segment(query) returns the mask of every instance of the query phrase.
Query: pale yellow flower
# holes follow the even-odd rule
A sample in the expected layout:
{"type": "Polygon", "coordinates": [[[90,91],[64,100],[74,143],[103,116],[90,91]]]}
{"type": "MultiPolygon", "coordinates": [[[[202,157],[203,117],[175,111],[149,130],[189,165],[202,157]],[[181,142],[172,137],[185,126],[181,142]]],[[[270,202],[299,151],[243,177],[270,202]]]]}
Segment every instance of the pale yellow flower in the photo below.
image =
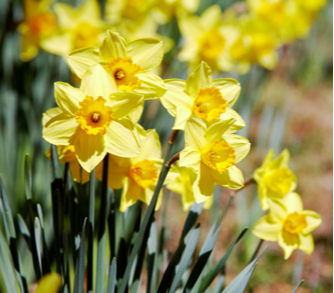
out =
{"type": "Polygon", "coordinates": [[[180,167],[191,167],[196,173],[196,179],[192,186],[196,202],[200,203],[206,201],[212,194],[216,184],[232,189],[239,189],[243,187],[244,181],[242,173],[235,165],[243,159],[249,151],[250,147],[250,143],[246,138],[230,133],[225,133],[228,129],[235,121],[233,118],[226,121],[219,121],[213,124],[208,127],[199,117],[191,116],[187,122],[185,128],[185,148],[180,153],[180,167]]]}
{"type": "Polygon", "coordinates": [[[263,210],[269,209],[269,204],[268,199],[282,198],[286,194],[289,192],[294,191],[297,185],[297,181],[296,177],[292,171],[288,167],[289,160],[290,156],[289,152],[286,148],[275,160],[274,157],[274,151],[270,150],[263,162],[261,166],[254,171],[254,178],[258,185],[258,194],[261,206],[263,210]]]}
{"type": "Polygon", "coordinates": [[[168,90],[161,100],[162,104],[175,119],[173,129],[178,129],[183,130],[187,120],[191,115],[196,115],[203,119],[208,126],[220,119],[225,120],[232,118],[236,119],[234,125],[229,128],[227,132],[234,132],[243,128],[245,123],[238,113],[231,108],[238,99],[241,89],[240,84],[234,79],[225,78],[213,80],[211,69],[205,62],[201,62],[194,72],[190,74],[187,80],[172,79],[164,81],[168,90]]]}
{"type": "Polygon", "coordinates": [[[259,220],[253,228],[253,233],[258,237],[264,240],[271,241],[277,241],[279,246],[283,248],[285,260],[289,258],[294,250],[298,249],[308,254],[312,253],[314,249],[314,245],[313,238],[310,232],[317,228],[321,223],[321,216],[315,212],[310,210],[303,210],[303,206],[301,198],[297,193],[292,192],[285,195],[283,199],[270,201],[270,212],[259,220]]]}

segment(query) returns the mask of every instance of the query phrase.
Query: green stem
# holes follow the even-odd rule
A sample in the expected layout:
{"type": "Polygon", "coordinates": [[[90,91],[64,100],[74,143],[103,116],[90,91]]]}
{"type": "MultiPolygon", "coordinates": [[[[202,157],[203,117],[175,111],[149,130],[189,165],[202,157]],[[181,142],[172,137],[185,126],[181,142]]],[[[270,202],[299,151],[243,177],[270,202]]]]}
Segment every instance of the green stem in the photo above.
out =
{"type": "Polygon", "coordinates": [[[90,174],[90,178],[89,199],[89,205],[88,226],[88,245],[87,266],[87,290],[88,292],[92,292],[93,288],[93,250],[94,244],[93,240],[94,236],[94,218],[95,196],[95,170],[94,168],[90,174]]]}

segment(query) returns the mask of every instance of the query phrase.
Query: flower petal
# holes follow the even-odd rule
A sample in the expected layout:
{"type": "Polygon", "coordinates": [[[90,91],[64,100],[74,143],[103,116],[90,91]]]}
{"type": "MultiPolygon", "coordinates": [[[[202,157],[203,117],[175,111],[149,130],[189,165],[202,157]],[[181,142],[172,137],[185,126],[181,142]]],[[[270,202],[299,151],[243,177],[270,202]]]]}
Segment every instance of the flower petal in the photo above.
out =
{"type": "Polygon", "coordinates": [[[86,171],[90,173],[103,159],[107,153],[105,145],[105,141],[104,136],[99,134],[95,135],[91,135],[87,134],[80,128],[76,139],[74,143],[75,148],[76,156],[80,164],[86,171]]]}
{"type": "Polygon", "coordinates": [[[118,34],[109,30],[108,30],[106,34],[106,37],[101,44],[99,53],[101,59],[107,62],[111,59],[119,57],[123,58],[127,56],[126,49],[126,43],[125,39],[118,34]]]}
{"type": "Polygon", "coordinates": [[[274,223],[269,221],[267,216],[263,216],[255,225],[252,231],[254,235],[255,235],[261,239],[269,241],[276,241],[278,240],[278,236],[282,228],[282,223],[278,222],[274,223]]]}
{"type": "Polygon", "coordinates": [[[249,152],[251,144],[250,143],[247,139],[241,136],[233,134],[224,134],[223,138],[228,142],[228,144],[234,148],[236,157],[235,160],[236,163],[240,162],[249,152]]]}
{"type": "Polygon", "coordinates": [[[275,154],[273,149],[271,149],[266,156],[261,166],[261,168],[265,168],[269,167],[269,166],[274,159],[275,154]]]}
{"type": "Polygon", "coordinates": [[[100,96],[107,100],[111,94],[116,93],[118,90],[115,81],[109,73],[106,68],[99,64],[90,67],[83,76],[80,88],[86,95],[96,98],[100,96]]]}
{"type": "Polygon", "coordinates": [[[228,120],[219,120],[210,125],[204,135],[206,142],[206,144],[211,144],[215,142],[216,141],[221,141],[222,139],[223,134],[232,126],[236,119],[232,118],[228,120]]]}
{"type": "Polygon", "coordinates": [[[87,183],[90,179],[90,174],[81,167],[78,160],[76,159],[69,163],[70,171],[71,171],[71,175],[74,181],[82,184],[87,183]]]}
{"type": "Polygon", "coordinates": [[[139,186],[135,181],[128,177],[126,177],[124,181],[124,185],[121,197],[120,208],[120,212],[124,212],[131,206],[137,202],[139,198],[145,198],[145,193],[144,189],[139,186]]]}
{"type": "Polygon", "coordinates": [[[56,55],[65,56],[72,50],[72,46],[71,35],[69,32],[65,32],[61,33],[56,33],[48,38],[42,40],[40,44],[40,45],[44,50],[48,52],[56,55]]]}
{"type": "Polygon", "coordinates": [[[300,244],[300,242],[299,238],[297,234],[292,234],[288,233],[283,230],[279,233],[278,240],[278,245],[283,249],[284,253],[284,258],[285,260],[289,258],[294,250],[297,249],[300,244]]]}
{"type": "Polygon", "coordinates": [[[307,226],[302,232],[304,234],[310,233],[312,231],[318,227],[322,223],[322,219],[320,215],[317,213],[313,211],[309,210],[303,210],[303,211],[299,213],[305,216],[306,216],[307,226]]]}
{"type": "Polygon", "coordinates": [[[314,250],[314,243],[312,235],[310,233],[305,235],[303,234],[298,234],[300,243],[298,249],[299,249],[304,252],[308,254],[311,254],[314,250]]]}
{"type": "Polygon", "coordinates": [[[191,147],[185,147],[180,153],[180,160],[179,164],[182,168],[182,166],[191,168],[197,171],[200,169],[201,157],[201,155],[199,151],[198,150],[191,147]]]}
{"type": "Polygon", "coordinates": [[[50,109],[44,113],[43,112],[42,123],[44,125],[52,118],[56,116],[64,113],[63,110],[58,107],[55,107],[50,109]]]}
{"type": "Polygon", "coordinates": [[[201,20],[202,25],[206,27],[208,31],[216,27],[221,20],[222,14],[222,12],[220,6],[216,4],[217,5],[212,5],[204,11],[200,17],[200,22],[201,20]]]}
{"type": "Polygon", "coordinates": [[[155,130],[151,129],[153,130],[149,130],[146,132],[147,134],[146,138],[142,139],[140,145],[141,149],[139,155],[132,159],[133,163],[139,162],[144,160],[159,159],[161,158],[161,146],[158,133],[155,130]]]}
{"type": "Polygon", "coordinates": [[[117,92],[119,93],[114,93],[110,95],[108,104],[112,107],[113,111],[113,118],[118,119],[130,114],[143,104],[144,100],[144,99],[143,95],[135,93],[129,92],[117,92]]]}
{"type": "Polygon", "coordinates": [[[217,87],[220,91],[223,97],[227,102],[228,107],[232,107],[235,103],[240,95],[241,89],[240,83],[237,80],[228,78],[224,78],[220,79],[217,79],[213,81],[213,86],[217,87]]]}
{"type": "MultiPolygon", "coordinates": [[[[71,115],[65,114],[67,113],[62,113],[48,120],[46,124],[44,124],[43,133],[43,138],[52,144],[59,145],[69,145],[71,144],[70,140],[75,133],[77,129],[79,124],[77,123],[76,118],[71,115]]],[[[53,112],[55,110],[51,109],[45,113],[46,116],[53,115],[48,113],[50,110],[53,112]]]]}
{"type": "Polygon", "coordinates": [[[90,67],[102,62],[95,48],[91,47],[93,48],[83,48],[72,51],[67,57],[67,61],[72,71],[80,78],[82,78],[85,73],[89,68],[90,67]]]}
{"type": "Polygon", "coordinates": [[[184,130],[185,126],[186,123],[190,116],[191,116],[192,112],[190,109],[180,106],[178,108],[177,106],[176,116],[174,124],[173,129],[184,130]]]}
{"type": "Polygon", "coordinates": [[[226,171],[221,174],[214,170],[212,170],[212,173],[215,183],[224,187],[231,189],[239,189],[243,187],[244,185],[244,180],[242,172],[235,166],[230,166],[226,171]]]}
{"type": "Polygon", "coordinates": [[[137,88],[136,87],[135,92],[144,95],[145,99],[145,100],[150,99],[154,99],[162,97],[166,92],[166,88],[162,79],[158,76],[151,73],[139,73],[141,74],[137,74],[137,76],[140,80],[141,81],[141,85],[137,88]]]}
{"type": "Polygon", "coordinates": [[[289,151],[286,149],[284,149],[280,155],[270,164],[270,170],[275,169],[283,167],[288,167],[288,164],[290,157],[289,151]]]}
{"type": "Polygon", "coordinates": [[[87,20],[97,20],[101,19],[101,12],[100,7],[97,1],[93,0],[88,0],[81,2],[77,9],[77,17],[78,21],[83,22],[87,22],[87,20]]]}
{"type": "Polygon", "coordinates": [[[287,209],[287,213],[299,212],[303,211],[303,204],[301,198],[297,193],[293,192],[288,192],[283,198],[283,202],[287,209]]]}
{"type": "Polygon", "coordinates": [[[140,119],[142,115],[144,107],[144,101],[142,101],[138,107],[132,112],[127,116],[133,123],[137,123],[140,119]]]}
{"type": "Polygon", "coordinates": [[[113,121],[110,125],[106,130],[105,139],[106,148],[108,152],[114,155],[121,157],[134,157],[139,154],[140,150],[139,144],[134,133],[134,131],[130,124],[132,124],[130,120],[122,119],[123,120],[113,121]]]}
{"type": "Polygon", "coordinates": [[[191,116],[187,122],[185,126],[185,134],[184,132],[185,138],[185,142],[186,146],[190,146],[198,150],[200,150],[205,147],[205,140],[204,136],[206,131],[206,126],[202,119],[196,116],[191,116]]]}
{"type": "Polygon", "coordinates": [[[145,38],[143,39],[139,39],[128,44],[127,51],[127,55],[132,57],[133,62],[141,67],[144,71],[153,69],[160,65],[164,53],[163,42],[157,39],[151,38],[145,38]]]}
{"type": "Polygon", "coordinates": [[[79,89],[73,87],[67,83],[61,82],[56,82],[54,85],[55,99],[58,105],[65,113],[74,115],[78,110],[80,107],[79,102],[80,102],[85,98],[85,94],[79,89]]]}
{"type": "Polygon", "coordinates": [[[246,123],[245,122],[239,114],[231,108],[227,107],[225,113],[221,114],[220,119],[224,120],[228,120],[232,118],[236,120],[227,130],[226,132],[233,133],[245,127],[246,123]]]}
{"type": "Polygon", "coordinates": [[[203,60],[198,67],[197,67],[193,73],[191,73],[186,81],[186,93],[193,97],[196,97],[200,89],[213,86],[212,85],[212,72],[209,66],[203,60]]]}
{"type": "Polygon", "coordinates": [[[258,183],[258,196],[259,200],[262,210],[265,210],[269,209],[269,204],[267,198],[267,189],[264,184],[260,183],[258,183]]]}
{"type": "Polygon", "coordinates": [[[192,187],[195,200],[198,203],[205,202],[211,196],[212,196],[215,185],[214,181],[212,179],[210,170],[208,170],[208,168],[205,164],[201,163],[199,172],[198,173],[196,179],[193,184],[192,187]]]}
{"type": "Polygon", "coordinates": [[[70,5],[66,3],[62,3],[58,2],[53,4],[53,8],[55,13],[57,17],[58,26],[70,30],[74,28],[76,24],[75,17],[75,8],[70,5]]]}
{"type": "Polygon", "coordinates": [[[288,214],[285,206],[282,201],[277,199],[275,200],[267,199],[270,209],[270,213],[267,215],[271,222],[285,222],[286,218],[288,214]]]}

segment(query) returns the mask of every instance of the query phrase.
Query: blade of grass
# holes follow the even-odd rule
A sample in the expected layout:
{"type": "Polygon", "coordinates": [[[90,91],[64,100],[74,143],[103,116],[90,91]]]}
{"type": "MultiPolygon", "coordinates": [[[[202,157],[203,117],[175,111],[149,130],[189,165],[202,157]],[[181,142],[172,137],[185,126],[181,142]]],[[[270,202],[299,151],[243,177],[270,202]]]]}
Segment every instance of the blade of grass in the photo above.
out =
{"type": "Polygon", "coordinates": [[[107,291],[108,293],[112,293],[116,292],[117,281],[116,277],[117,271],[117,262],[115,256],[112,260],[111,265],[110,263],[109,271],[108,286],[107,291]]]}
{"type": "Polygon", "coordinates": [[[157,257],[158,247],[157,230],[157,226],[155,220],[151,225],[150,231],[149,238],[147,242],[147,288],[146,292],[149,293],[154,290],[155,290],[155,284],[153,283],[156,279],[156,278],[155,274],[159,271],[157,271],[157,257]]]}
{"type": "Polygon", "coordinates": [[[94,257],[93,253],[94,247],[94,219],[95,197],[95,170],[94,168],[90,175],[89,200],[89,205],[88,226],[88,241],[87,262],[87,289],[88,293],[93,291],[93,263],[94,257]]]}
{"type": "Polygon", "coordinates": [[[34,231],[36,247],[37,254],[39,267],[40,271],[43,272],[42,263],[42,253],[43,255],[42,243],[41,226],[38,217],[35,217],[34,226],[34,231]]]}
{"type": "Polygon", "coordinates": [[[71,288],[70,275],[69,256],[68,239],[67,235],[65,231],[63,231],[63,238],[64,256],[64,287],[66,288],[67,292],[67,293],[71,293],[71,288]]]}
{"type": "Polygon", "coordinates": [[[301,280],[297,285],[293,291],[292,292],[292,293],[296,293],[298,288],[301,286],[304,281],[305,280],[301,280]]]}

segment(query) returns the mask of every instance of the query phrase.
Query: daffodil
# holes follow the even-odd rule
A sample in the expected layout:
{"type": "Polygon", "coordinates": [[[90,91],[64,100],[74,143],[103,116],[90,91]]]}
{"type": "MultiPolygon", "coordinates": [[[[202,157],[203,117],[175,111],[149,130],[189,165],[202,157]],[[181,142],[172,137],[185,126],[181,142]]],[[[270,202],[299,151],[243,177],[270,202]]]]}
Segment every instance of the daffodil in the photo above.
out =
{"type": "Polygon", "coordinates": [[[75,154],[80,164],[87,172],[91,172],[96,165],[104,158],[107,152],[124,157],[135,157],[139,152],[139,147],[137,136],[134,132],[134,125],[130,120],[124,117],[134,111],[142,102],[142,95],[126,92],[118,93],[116,84],[104,67],[99,64],[90,68],[83,77],[80,89],[74,88],[67,83],[59,82],[55,83],[55,97],[59,108],[53,108],[44,113],[43,122],[43,137],[52,144],[59,145],[74,145],[75,150],[75,154]]]}
{"type": "Polygon", "coordinates": [[[107,27],[105,23],[102,21],[100,7],[96,0],[86,0],[77,7],[73,7],[66,3],[62,3],[58,2],[54,4],[54,10],[58,20],[59,28],[57,32],[51,37],[43,41],[42,48],[49,52],[58,55],[65,56],[75,49],[97,46],[102,40],[107,27]]]}
{"type": "MultiPolygon", "coordinates": [[[[141,130],[140,137],[140,144],[141,148],[140,152],[136,157],[130,158],[125,158],[109,155],[108,174],[108,186],[114,189],[118,189],[123,187],[121,198],[120,211],[123,212],[127,210],[130,206],[134,204],[139,200],[149,205],[153,195],[160,171],[163,162],[161,158],[161,147],[158,135],[155,130],[149,130],[145,132],[141,130]]],[[[98,179],[102,180],[102,173],[103,167],[101,163],[96,170],[96,175],[98,179]]],[[[156,208],[158,209],[161,203],[162,195],[162,191],[159,196],[156,208]]]]}
{"type": "MultiPolygon", "coordinates": [[[[181,167],[176,164],[174,168],[178,175],[173,179],[175,180],[170,180],[167,186],[168,189],[181,195],[182,202],[183,206],[183,210],[188,211],[195,201],[194,191],[192,187],[196,180],[197,176],[196,172],[192,168],[186,167],[181,167]]],[[[213,194],[206,199],[203,207],[208,210],[212,206],[213,200],[213,194]]]]}
{"type": "Polygon", "coordinates": [[[185,41],[179,55],[179,60],[189,63],[189,71],[192,71],[201,61],[205,61],[215,71],[230,71],[234,70],[234,65],[230,55],[230,47],[235,39],[237,32],[235,26],[222,22],[222,13],[218,5],[213,5],[203,12],[201,16],[182,14],[178,15],[178,22],[181,33],[185,41]]]}
{"type": "MultiPolygon", "coordinates": [[[[69,167],[71,172],[71,175],[74,181],[83,184],[89,181],[90,179],[90,174],[81,167],[77,158],[75,154],[75,150],[74,145],[63,146],[59,145],[58,147],[57,145],[57,151],[60,164],[61,163],[69,163],[69,167]]],[[[45,153],[48,159],[51,160],[51,148],[49,148],[46,153],[45,153]]]]}
{"type": "Polygon", "coordinates": [[[42,40],[51,36],[57,29],[57,21],[55,16],[50,8],[52,1],[48,0],[37,1],[33,0],[26,0],[23,2],[24,10],[24,22],[21,23],[18,28],[22,36],[21,39],[21,52],[20,57],[23,61],[27,62],[34,58],[37,54],[42,40]]]}
{"type": "Polygon", "coordinates": [[[119,34],[108,31],[106,37],[103,41],[98,50],[91,48],[80,49],[73,52],[68,56],[68,63],[77,76],[81,78],[90,67],[100,63],[107,71],[116,84],[119,91],[125,91],[138,93],[144,95],[145,99],[152,99],[160,97],[166,92],[165,87],[161,78],[149,72],[160,64],[163,56],[163,45],[161,41],[149,38],[137,40],[126,45],[125,40],[119,34]]]}
{"type": "Polygon", "coordinates": [[[271,241],[277,241],[279,246],[283,248],[285,260],[289,258],[294,250],[298,249],[308,254],[312,253],[314,249],[314,245],[313,238],[310,232],[317,228],[321,223],[321,216],[315,212],[310,210],[304,210],[302,201],[300,197],[297,193],[292,192],[285,195],[283,199],[270,201],[270,212],[259,220],[255,225],[252,232],[258,237],[264,240],[271,241]]]}
{"type": "Polygon", "coordinates": [[[258,194],[261,206],[263,210],[267,210],[269,207],[269,203],[268,199],[282,198],[286,194],[290,192],[295,190],[297,181],[296,177],[293,173],[288,167],[289,160],[290,156],[289,152],[286,148],[275,160],[274,157],[274,151],[270,150],[266,157],[261,166],[254,171],[254,178],[258,185],[258,194]]]}
{"type": "Polygon", "coordinates": [[[213,123],[220,119],[227,120],[231,118],[235,118],[235,124],[228,129],[229,132],[234,132],[244,127],[245,123],[238,113],[231,108],[239,97],[241,88],[239,83],[233,79],[225,78],[213,80],[211,69],[205,62],[201,62],[194,72],[190,74],[187,81],[176,79],[165,80],[165,84],[168,90],[165,95],[161,98],[161,102],[170,114],[176,118],[173,128],[183,130],[187,120],[191,115],[195,115],[201,118],[208,125],[213,123]]]}
{"type": "Polygon", "coordinates": [[[61,276],[57,273],[49,273],[45,275],[39,280],[37,288],[35,292],[36,293],[41,293],[45,292],[54,293],[60,292],[59,291],[62,285],[62,280],[61,276]]]}
{"type": "Polygon", "coordinates": [[[196,179],[192,185],[195,201],[199,203],[207,200],[212,194],[216,184],[232,189],[239,189],[243,187],[244,181],[242,173],[235,165],[243,159],[249,151],[250,147],[249,141],[245,138],[235,134],[227,133],[228,128],[236,121],[232,118],[224,121],[219,121],[207,127],[203,120],[195,116],[191,116],[187,122],[185,128],[185,148],[180,153],[180,166],[192,168],[196,174],[196,179]]]}

